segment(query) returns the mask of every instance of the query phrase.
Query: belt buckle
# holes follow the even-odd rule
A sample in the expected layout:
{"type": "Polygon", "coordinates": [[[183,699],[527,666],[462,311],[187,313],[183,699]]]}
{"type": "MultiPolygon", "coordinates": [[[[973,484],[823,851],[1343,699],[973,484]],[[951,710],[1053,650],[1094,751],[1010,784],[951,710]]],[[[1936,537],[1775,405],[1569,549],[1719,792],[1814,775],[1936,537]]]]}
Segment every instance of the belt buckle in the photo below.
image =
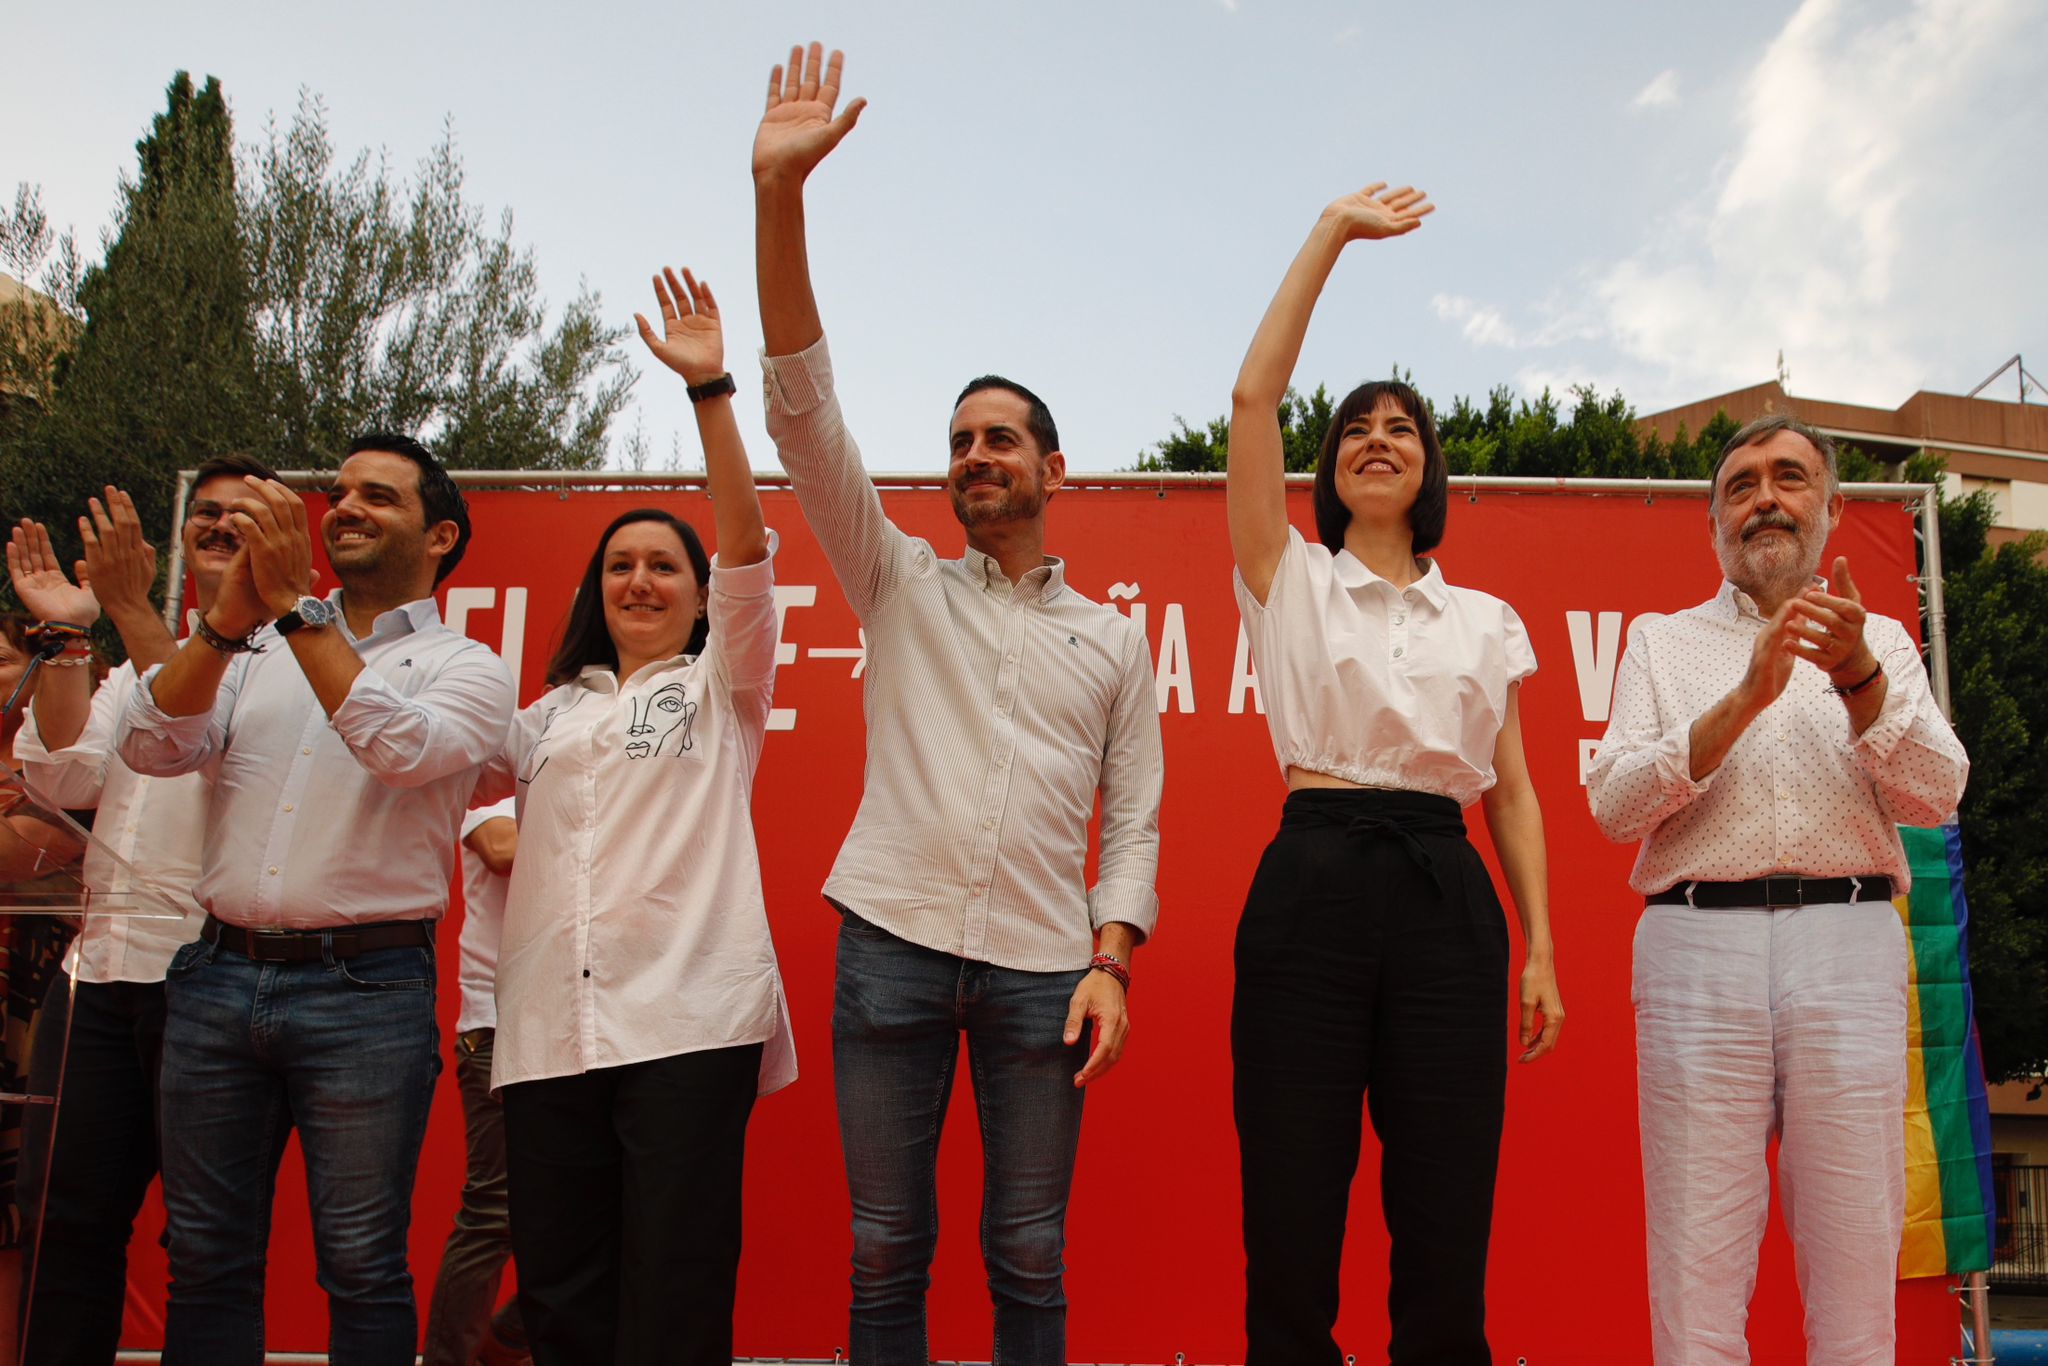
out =
{"type": "Polygon", "coordinates": [[[273,931],[247,931],[248,956],[254,961],[282,963],[291,961],[288,948],[293,941],[287,934],[273,931]]]}
{"type": "Polygon", "coordinates": [[[1792,875],[1774,875],[1761,879],[1766,908],[1774,909],[1803,906],[1802,878],[1792,875]]]}

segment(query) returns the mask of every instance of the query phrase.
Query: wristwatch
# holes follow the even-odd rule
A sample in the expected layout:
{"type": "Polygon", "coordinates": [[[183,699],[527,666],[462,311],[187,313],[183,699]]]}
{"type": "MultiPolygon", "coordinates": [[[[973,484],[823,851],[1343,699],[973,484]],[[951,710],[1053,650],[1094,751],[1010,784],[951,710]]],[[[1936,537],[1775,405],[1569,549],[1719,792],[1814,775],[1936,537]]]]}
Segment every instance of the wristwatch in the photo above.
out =
{"type": "Polygon", "coordinates": [[[276,620],[273,627],[279,636],[288,636],[303,627],[318,629],[330,625],[338,617],[337,609],[326,600],[311,596],[302,596],[291,611],[276,620]]]}

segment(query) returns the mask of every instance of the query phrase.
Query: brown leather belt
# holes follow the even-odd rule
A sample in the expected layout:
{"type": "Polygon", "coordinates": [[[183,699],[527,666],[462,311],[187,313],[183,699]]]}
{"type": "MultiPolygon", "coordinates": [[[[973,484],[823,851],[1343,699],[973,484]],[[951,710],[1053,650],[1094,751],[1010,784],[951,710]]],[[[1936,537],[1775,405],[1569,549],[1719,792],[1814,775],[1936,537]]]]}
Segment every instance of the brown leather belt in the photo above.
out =
{"type": "Polygon", "coordinates": [[[358,955],[386,948],[431,946],[434,942],[433,921],[417,919],[342,926],[326,930],[248,930],[222,922],[209,913],[204,924],[201,937],[211,943],[260,962],[299,962],[352,959],[358,955]]]}
{"type": "Polygon", "coordinates": [[[1850,878],[1812,878],[1793,875],[1781,875],[1740,882],[1701,881],[1681,884],[1646,897],[1648,904],[1679,904],[1704,909],[1750,908],[1784,908],[1811,905],[1888,902],[1892,900],[1892,882],[1888,876],[1872,875],[1850,878]]]}

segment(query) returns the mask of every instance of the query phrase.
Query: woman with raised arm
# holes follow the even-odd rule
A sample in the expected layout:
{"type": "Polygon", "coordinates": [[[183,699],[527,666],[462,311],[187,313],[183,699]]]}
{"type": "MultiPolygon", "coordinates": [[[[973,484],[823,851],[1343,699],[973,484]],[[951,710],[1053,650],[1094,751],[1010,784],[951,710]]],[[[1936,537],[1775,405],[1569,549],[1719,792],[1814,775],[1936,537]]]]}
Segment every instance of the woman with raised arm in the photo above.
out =
{"type": "Polygon", "coordinates": [[[655,280],[664,333],[636,319],[650,351],[688,382],[704,450],[718,544],[712,561],[688,523],[655,508],[623,513],[600,535],[548,673],[549,690],[516,718],[504,765],[486,776],[475,800],[490,800],[508,777],[517,785],[519,844],[508,887],[496,984],[494,1083],[504,1104],[511,1229],[524,1321],[538,1366],[655,1362],[728,1365],[740,1240],[744,1135],[755,1097],[795,1079],[794,1049],[763,898],[749,803],[771,701],[777,630],[772,588],[773,532],[766,531],[734,414],[717,307],[708,286],[670,271],[655,280]]]}
{"type": "Polygon", "coordinates": [[[1334,1336],[1348,1192],[1361,1147],[1361,1103],[1381,1144],[1382,1209],[1390,1237],[1391,1362],[1488,1363],[1483,1293],[1506,1078],[1505,1009],[1510,947],[1503,912],[1484,863],[1466,839],[1462,808],[1481,802],[1522,923],[1520,1060],[1533,1061],[1553,1048],[1563,1017],[1553,974],[1541,816],[1524,760],[1516,692],[1537,665],[1519,617],[1496,597],[1449,585],[1428,554],[1443,539],[1448,473],[1427,405],[1407,383],[1362,384],[1339,404],[1322,445],[1313,486],[1314,543],[1288,524],[1279,411],[1319,292],[1347,243],[1411,233],[1433,208],[1420,191],[1377,184],[1328,206],[1289,269],[1252,342],[1232,396],[1227,505],[1239,600],[1287,793],[1279,830],[1259,862],[1236,937],[1232,1041],[1247,1267],[1248,1366],[1342,1361],[1334,1336]]]}

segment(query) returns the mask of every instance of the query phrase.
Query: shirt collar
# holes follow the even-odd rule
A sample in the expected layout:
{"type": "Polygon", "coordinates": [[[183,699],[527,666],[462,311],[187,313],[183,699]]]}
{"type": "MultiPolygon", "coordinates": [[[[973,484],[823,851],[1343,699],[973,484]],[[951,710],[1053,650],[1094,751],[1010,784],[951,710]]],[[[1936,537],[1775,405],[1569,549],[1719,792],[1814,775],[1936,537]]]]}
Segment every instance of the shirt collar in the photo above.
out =
{"type": "Polygon", "coordinates": [[[1029,571],[1013,586],[996,559],[970,546],[964,553],[964,562],[970,575],[987,591],[993,591],[1006,596],[1021,594],[1027,599],[1050,601],[1064,588],[1064,561],[1059,557],[1047,555],[1040,566],[1029,571]]]}
{"type": "MultiPolygon", "coordinates": [[[[439,624],[441,620],[438,604],[435,598],[428,596],[386,611],[374,619],[368,639],[417,632],[439,624]]],[[[337,610],[337,622],[348,633],[347,618],[342,609],[342,589],[338,586],[328,594],[325,600],[337,610]]],[[[349,633],[351,640],[365,639],[349,633]]]]}
{"type": "MultiPolygon", "coordinates": [[[[1728,619],[1765,620],[1765,615],[1760,610],[1751,596],[1725,578],[1714,600],[1716,612],[1728,619]]],[[[1827,579],[1816,575],[1812,583],[1826,591],[1829,585],[1827,579]]]]}
{"type": "MultiPolygon", "coordinates": [[[[1389,592],[1398,596],[1403,592],[1368,567],[1347,549],[1340,549],[1333,558],[1334,573],[1339,583],[1347,589],[1361,588],[1369,584],[1383,584],[1389,592]]],[[[1434,610],[1441,612],[1448,605],[1448,587],[1434,558],[1423,558],[1428,570],[1409,587],[1424,598],[1434,610]]]]}

